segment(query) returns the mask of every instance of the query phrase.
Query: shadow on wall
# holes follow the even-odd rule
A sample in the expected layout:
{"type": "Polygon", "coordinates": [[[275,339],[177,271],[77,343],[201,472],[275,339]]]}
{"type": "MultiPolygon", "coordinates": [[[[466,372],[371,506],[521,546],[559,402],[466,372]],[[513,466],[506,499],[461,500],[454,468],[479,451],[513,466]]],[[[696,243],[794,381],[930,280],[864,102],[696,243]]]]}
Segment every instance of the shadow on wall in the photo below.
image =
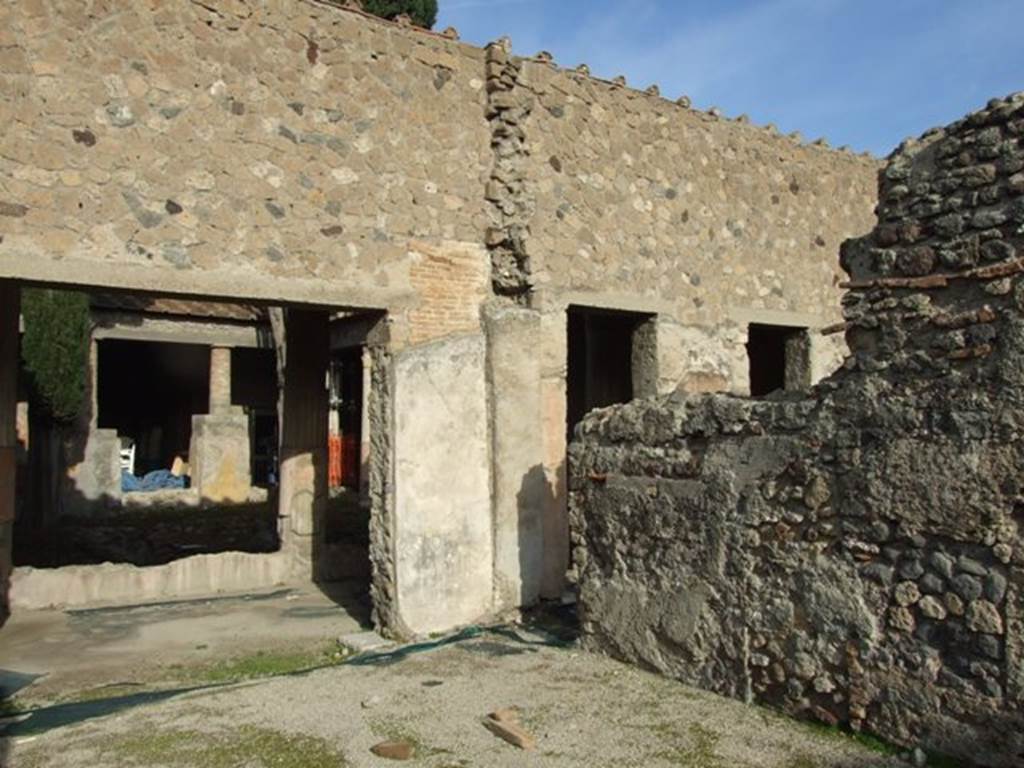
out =
{"type": "Polygon", "coordinates": [[[567,576],[572,569],[566,499],[565,476],[566,462],[562,461],[553,473],[549,474],[542,465],[535,465],[522,477],[516,498],[518,561],[520,580],[518,600],[513,603],[525,607],[546,599],[560,599],[566,587],[573,582],[567,576]]]}
{"type": "Polygon", "coordinates": [[[544,516],[553,506],[554,497],[542,465],[535,465],[523,476],[516,498],[517,524],[518,563],[520,580],[518,600],[513,602],[520,605],[533,604],[542,592],[545,554],[544,516]]]}

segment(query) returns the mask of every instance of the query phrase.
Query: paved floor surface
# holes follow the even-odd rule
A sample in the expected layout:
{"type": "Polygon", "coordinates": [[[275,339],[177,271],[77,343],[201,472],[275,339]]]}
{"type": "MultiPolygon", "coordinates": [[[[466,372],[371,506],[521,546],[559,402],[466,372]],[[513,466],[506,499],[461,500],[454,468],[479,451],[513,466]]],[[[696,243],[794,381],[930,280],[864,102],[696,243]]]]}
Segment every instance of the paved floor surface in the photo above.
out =
{"type": "Polygon", "coordinates": [[[66,611],[59,610],[16,612],[0,632],[0,698],[19,694],[36,701],[105,685],[120,685],[152,679],[159,671],[175,665],[208,663],[253,651],[305,646],[368,628],[369,612],[347,585],[327,585],[324,592],[316,588],[282,589],[243,595],[132,606],[66,611]]]}

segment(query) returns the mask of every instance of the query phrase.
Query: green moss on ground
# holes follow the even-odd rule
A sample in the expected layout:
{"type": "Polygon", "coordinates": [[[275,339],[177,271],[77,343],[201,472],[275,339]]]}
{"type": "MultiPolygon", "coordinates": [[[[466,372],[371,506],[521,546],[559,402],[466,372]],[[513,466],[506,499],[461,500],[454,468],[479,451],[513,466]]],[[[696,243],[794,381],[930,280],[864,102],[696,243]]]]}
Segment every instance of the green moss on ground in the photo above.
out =
{"type": "MultiPolygon", "coordinates": [[[[717,748],[721,735],[698,723],[690,723],[685,735],[679,733],[677,727],[670,723],[654,725],[651,729],[663,739],[670,740],[674,739],[679,742],[673,749],[656,753],[655,756],[673,765],[682,768],[726,768],[726,763],[717,755],[717,748]]],[[[730,764],[727,768],[738,768],[737,764],[730,764]]]]}
{"type": "Polygon", "coordinates": [[[225,733],[216,734],[192,730],[167,729],[154,732],[133,732],[123,736],[110,738],[100,751],[103,756],[115,759],[119,765],[134,766],[164,766],[168,768],[199,766],[206,768],[235,768],[240,765],[255,768],[346,768],[349,764],[343,753],[323,739],[246,725],[225,733]]]}
{"type": "Polygon", "coordinates": [[[236,682],[296,673],[342,664],[350,654],[347,649],[335,643],[330,643],[320,648],[297,651],[263,651],[205,664],[193,665],[172,665],[169,669],[173,676],[184,678],[190,682],[215,684],[236,682]]]}

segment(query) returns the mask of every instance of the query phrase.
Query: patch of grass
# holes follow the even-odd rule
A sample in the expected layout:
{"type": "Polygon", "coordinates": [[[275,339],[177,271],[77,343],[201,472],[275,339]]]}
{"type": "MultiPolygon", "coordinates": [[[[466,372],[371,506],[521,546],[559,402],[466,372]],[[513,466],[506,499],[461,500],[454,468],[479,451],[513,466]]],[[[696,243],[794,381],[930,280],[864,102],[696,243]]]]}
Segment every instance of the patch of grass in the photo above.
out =
{"type": "Polygon", "coordinates": [[[144,692],[147,687],[138,683],[116,683],[70,692],[59,696],[53,703],[58,704],[79,703],[127,696],[144,692]]]}
{"type": "Polygon", "coordinates": [[[847,727],[827,725],[816,721],[798,719],[787,715],[769,706],[762,704],[754,705],[766,725],[779,724],[794,725],[805,730],[815,737],[846,743],[852,743],[872,752],[887,756],[894,756],[906,751],[897,746],[869,733],[851,730],[847,727]]]}
{"type": "Polygon", "coordinates": [[[270,651],[260,651],[247,655],[196,666],[172,665],[169,669],[193,682],[210,683],[227,683],[290,674],[342,663],[349,654],[346,649],[334,643],[329,643],[324,648],[292,652],[270,651]]]}
{"type": "Polygon", "coordinates": [[[240,765],[255,768],[346,768],[349,764],[343,753],[335,749],[323,739],[309,736],[283,733],[275,730],[245,725],[224,734],[215,734],[189,730],[167,730],[143,733],[134,733],[112,739],[100,749],[103,755],[114,757],[119,765],[140,766],[202,766],[206,768],[235,768],[240,765]]]}
{"type": "Polygon", "coordinates": [[[815,735],[837,741],[852,742],[865,749],[886,756],[894,756],[904,751],[899,747],[869,733],[855,731],[835,726],[831,726],[812,721],[794,721],[815,735]]]}
{"type": "MultiPolygon", "coordinates": [[[[657,753],[654,756],[681,768],[726,768],[726,764],[715,752],[721,738],[719,734],[698,723],[691,723],[688,729],[687,743],[668,750],[657,753]]],[[[669,724],[663,723],[650,728],[664,738],[680,737],[678,731],[669,724]]],[[[736,768],[731,764],[728,768],[736,768]]]]}

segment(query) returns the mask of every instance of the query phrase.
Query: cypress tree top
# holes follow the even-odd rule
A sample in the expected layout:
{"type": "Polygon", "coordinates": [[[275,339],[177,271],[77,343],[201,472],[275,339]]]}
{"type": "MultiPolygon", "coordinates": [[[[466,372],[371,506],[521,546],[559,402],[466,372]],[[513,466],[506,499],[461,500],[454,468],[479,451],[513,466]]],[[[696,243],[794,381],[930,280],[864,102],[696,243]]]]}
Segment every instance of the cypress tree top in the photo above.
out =
{"type": "Polygon", "coordinates": [[[363,7],[369,13],[388,19],[392,19],[401,14],[408,14],[416,25],[429,29],[433,27],[436,20],[438,8],[437,0],[363,0],[363,7]]]}

